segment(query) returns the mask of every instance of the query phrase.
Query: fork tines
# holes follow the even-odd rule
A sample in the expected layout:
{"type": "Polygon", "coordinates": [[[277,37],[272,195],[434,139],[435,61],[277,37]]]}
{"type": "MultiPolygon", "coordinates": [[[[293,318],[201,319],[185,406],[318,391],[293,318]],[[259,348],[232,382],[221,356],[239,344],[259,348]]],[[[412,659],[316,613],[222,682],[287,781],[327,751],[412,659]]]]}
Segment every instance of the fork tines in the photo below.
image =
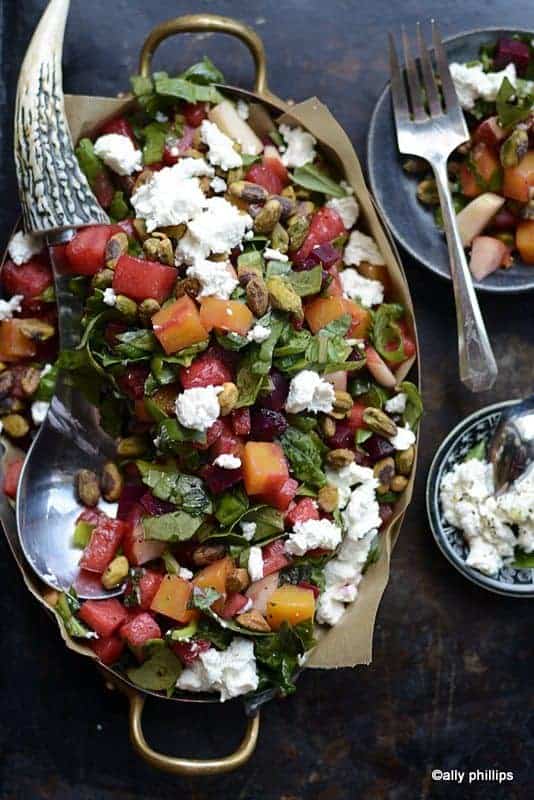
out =
{"type": "Polygon", "coordinates": [[[389,48],[391,79],[391,87],[395,117],[397,124],[413,122],[422,122],[443,114],[463,116],[461,111],[439,31],[436,23],[432,21],[432,40],[436,68],[435,74],[431,55],[425,44],[420,23],[416,23],[416,35],[420,57],[416,61],[412,55],[410,42],[403,26],[401,34],[405,66],[404,76],[400,68],[393,35],[389,33],[389,48]]]}

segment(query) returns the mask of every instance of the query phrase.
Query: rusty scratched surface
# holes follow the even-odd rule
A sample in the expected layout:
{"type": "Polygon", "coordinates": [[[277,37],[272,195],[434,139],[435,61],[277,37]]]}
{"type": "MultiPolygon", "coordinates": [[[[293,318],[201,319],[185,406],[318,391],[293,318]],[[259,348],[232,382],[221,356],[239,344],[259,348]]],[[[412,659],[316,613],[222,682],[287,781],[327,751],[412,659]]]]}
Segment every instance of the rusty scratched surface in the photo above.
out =
{"type": "MultiPolygon", "coordinates": [[[[406,262],[422,343],[426,413],[416,491],[393,560],[391,580],[377,619],[374,662],[370,668],[304,675],[295,697],[265,709],[257,753],[240,774],[202,780],[179,780],[153,771],[133,756],[127,737],[126,707],[122,698],[106,692],[95,669],[63,648],[58,636],[22,586],[4,543],[0,540],[0,574],[3,648],[0,670],[0,798],[6,800],[123,800],[190,798],[196,800],[312,800],[464,798],[525,798],[531,795],[530,769],[533,757],[532,604],[485,594],[456,574],[435,548],[428,529],[423,500],[425,478],[435,446],[455,423],[480,405],[531,391],[534,381],[533,296],[481,298],[500,367],[499,383],[484,399],[469,396],[457,381],[455,319],[449,287],[414,263],[406,262]],[[511,769],[515,780],[505,784],[478,782],[469,786],[431,781],[430,769],[511,769]]],[[[264,37],[271,62],[270,82],[280,96],[301,99],[317,93],[344,125],[363,159],[366,130],[372,107],[386,78],[385,31],[436,15],[447,34],[483,25],[534,26],[531,0],[479,2],[472,0],[407,0],[403,5],[385,0],[332,0],[286,0],[282,3],[240,0],[94,1],[72,3],[65,55],[66,88],[74,92],[112,94],[125,87],[127,77],[135,68],[137,48],[153,24],[176,14],[205,11],[234,15],[256,26],[264,37]]],[[[205,756],[223,753],[238,742],[243,723],[238,706],[198,708],[153,702],[146,713],[147,736],[152,743],[173,754],[205,756]]],[[[5,0],[0,5],[2,80],[2,161],[0,173],[2,242],[18,214],[9,136],[16,72],[44,0],[5,0]]],[[[163,47],[159,65],[182,67],[207,51],[234,83],[250,81],[251,66],[239,45],[207,37],[199,42],[188,37],[163,47]]]]}

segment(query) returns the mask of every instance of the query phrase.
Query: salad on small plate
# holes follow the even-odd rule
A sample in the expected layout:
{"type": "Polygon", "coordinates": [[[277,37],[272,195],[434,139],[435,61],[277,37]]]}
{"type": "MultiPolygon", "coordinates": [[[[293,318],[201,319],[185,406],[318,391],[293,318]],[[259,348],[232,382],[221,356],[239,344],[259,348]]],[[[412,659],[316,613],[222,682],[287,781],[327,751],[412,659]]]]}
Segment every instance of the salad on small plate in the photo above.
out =
{"type": "MultiPolygon", "coordinates": [[[[68,244],[54,247],[54,256],[72,275],[71,288],[85,299],[81,347],[53,356],[55,310],[50,269],[40,240],[17,232],[9,246],[10,259],[4,264],[0,330],[5,435],[25,445],[46,409],[60,368],[99,410],[101,426],[117,441],[117,457],[98,474],[82,468],[74,483],[81,510],[71,540],[80,553],[78,586],[90,581],[120,596],[81,602],[74,588],[58,596],[56,606],[70,635],[86,641],[104,664],[113,665],[142,689],[168,692],[218,692],[221,700],[260,692],[291,693],[319,627],[336,625],[355,598],[367,567],[380,556],[381,531],[409,483],[422,404],[415,384],[397,378],[397,371],[416,354],[411,316],[398,300],[376,242],[358,227],[359,208],[350,187],[330,167],[314,137],[299,127],[272,122],[269,135],[260,138],[248,122],[250,106],[221,95],[222,75],[207,58],[175,78],[161,72],[131,79],[135,98],[130,113],[112,119],[76,146],[79,163],[112,224],[79,229],[68,244]],[[116,518],[99,509],[100,499],[117,504],[116,518]]],[[[13,461],[4,484],[5,494],[14,498],[20,462],[13,461]]]]}

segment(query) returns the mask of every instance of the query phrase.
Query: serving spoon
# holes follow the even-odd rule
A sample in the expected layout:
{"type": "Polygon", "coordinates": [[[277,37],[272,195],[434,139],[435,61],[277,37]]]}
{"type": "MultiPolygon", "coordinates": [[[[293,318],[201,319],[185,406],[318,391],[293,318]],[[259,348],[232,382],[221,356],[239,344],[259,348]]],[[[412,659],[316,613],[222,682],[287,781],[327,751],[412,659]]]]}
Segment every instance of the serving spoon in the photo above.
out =
{"type": "Polygon", "coordinates": [[[488,452],[490,461],[493,465],[496,493],[502,493],[527,474],[534,461],[534,394],[505,409],[502,414],[499,423],[491,439],[488,452]]]}
{"type": "MultiPolygon", "coordinates": [[[[109,223],[109,219],[97,202],[78,164],[71,139],[65,112],[62,84],[61,55],[65,25],[69,4],[69,0],[52,0],[37,27],[22,65],[17,88],[14,135],[17,176],[25,231],[45,236],[51,257],[57,303],[60,347],[62,351],[75,349],[80,343],[83,302],[70,291],[71,275],[64,268],[63,246],[80,226],[109,223]]],[[[104,461],[115,457],[115,442],[100,428],[98,411],[70,384],[68,375],[60,373],[48,413],[28,452],[20,477],[17,495],[16,512],[20,546],[29,563],[42,580],[51,587],[63,591],[73,585],[82,599],[106,597],[121,592],[120,588],[108,593],[102,586],[98,576],[80,573],[78,564],[81,552],[71,544],[75,523],[81,509],[74,494],[74,481],[77,471],[82,468],[99,471],[104,461]]],[[[113,507],[102,503],[102,510],[113,513],[113,507]]]]}

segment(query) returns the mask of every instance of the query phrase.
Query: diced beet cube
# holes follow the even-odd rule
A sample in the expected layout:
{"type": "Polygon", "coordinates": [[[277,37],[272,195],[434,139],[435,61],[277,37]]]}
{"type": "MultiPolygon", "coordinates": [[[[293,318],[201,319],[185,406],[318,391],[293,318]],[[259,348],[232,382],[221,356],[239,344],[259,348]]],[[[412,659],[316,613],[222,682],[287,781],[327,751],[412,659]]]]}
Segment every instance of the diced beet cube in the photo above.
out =
{"type": "Polygon", "coordinates": [[[241,467],[234,469],[226,469],[213,465],[206,465],[202,471],[202,475],[207,484],[210,491],[215,494],[219,494],[235,485],[241,481],[243,477],[243,472],[241,467]]]}
{"type": "Polygon", "coordinates": [[[206,443],[192,442],[192,448],[200,450],[207,450],[210,446],[214,444],[224,431],[225,427],[223,420],[219,418],[215,420],[215,421],[206,432],[206,443]]]}
{"type": "Polygon", "coordinates": [[[287,421],[284,415],[278,411],[274,411],[267,408],[254,408],[251,412],[251,436],[256,441],[265,441],[270,442],[282,435],[287,428],[287,421]]]}
{"type": "Polygon", "coordinates": [[[364,444],[364,448],[373,464],[386,457],[394,455],[395,451],[395,447],[386,439],[374,433],[364,444]]]}
{"type": "Polygon", "coordinates": [[[309,520],[319,520],[319,513],[316,502],[315,503],[311,497],[305,497],[299,501],[286,513],[285,518],[288,527],[294,527],[297,522],[305,522],[309,520]]]}
{"type": "Polygon", "coordinates": [[[231,412],[230,417],[233,433],[237,436],[249,436],[251,431],[251,425],[250,412],[249,408],[240,408],[231,412]]]}
{"type": "Polygon", "coordinates": [[[389,520],[393,514],[393,505],[386,503],[379,503],[379,514],[382,521],[382,528],[389,520]]]}
{"type": "Polygon", "coordinates": [[[220,616],[225,619],[229,619],[240,613],[248,601],[248,598],[238,592],[232,592],[227,594],[226,600],[222,611],[220,612],[220,616]]]}
{"type": "Polygon", "coordinates": [[[258,398],[258,404],[264,408],[270,409],[274,411],[280,411],[284,408],[289,389],[289,383],[285,377],[276,369],[272,369],[269,374],[269,379],[271,386],[269,391],[264,394],[260,394],[258,398]]]}
{"type": "Polygon", "coordinates": [[[120,632],[121,637],[127,640],[128,644],[132,647],[142,647],[148,640],[161,638],[161,630],[158,624],[150,614],[146,612],[142,612],[131,619],[121,627],[120,632]]]}
{"type": "Polygon", "coordinates": [[[123,489],[119,500],[117,514],[118,519],[126,520],[132,509],[132,508],[138,504],[140,499],[146,493],[146,487],[140,484],[126,484],[123,489]]]}
{"type": "Polygon", "coordinates": [[[103,637],[89,642],[90,647],[104,664],[110,665],[116,662],[122,654],[125,645],[123,640],[117,636],[113,635],[108,637],[103,637]]]}
{"type": "Polygon", "coordinates": [[[198,657],[201,653],[205,652],[211,648],[211,643],[206,640],[198,639],[191,641],[180,641],[173,644],[172,649],[177,656],[186,667],[191,665],[198,657]]]}
{"type": "Polygon", "coordinates": [[[112,635],[128,618],[128,613],[122,604],[115,598],[110,598],[101,600],[88,600],[83,603],[79,612],[79,618],[95,631],[99,636],[108,637],[112,635]]]}
{"type": "Polygon", "coordinates": [[[80,561],[80,567],[90,572],[103,573],[106,568],[115,555],[123,537],[129,528],[129,524],[121,520],[114,520],[107,518],[103,519],[101,518],[92,532],[91,537],[80,561]]]}
{"type": "Polygon", "coordinates": [[[16,459],[9,462],[5,469],[2,486],[2,491],[9,497],[14,500],[16,496],[17,489],[21,471],[24,463],[24,458],[16,459]]]}
{"type": "Polygon", "coordinates": [[[498,40],[494,62],[494,66],[498,69],[502,69],[511,63],[515,64],[519,76],[523,76],[526,72],[528,68],[530,60],[530,50],[528,45],[520,40],[506,38],[502,38],[498,40]]]}
{"type": "Polygon", "coordinates": [[[145,382],[150,372],[149,367],[135,365],[128,368],[126,372],[117,379],[117,382],[124,393],[133,399],[138,400],[144,398],[144,388],[145,382]]]}
{"type": "Polygon", "coordinates": [[[318,261],[322,263],[325,268],[328,268],[339,262],[341,258],[341,253],[329,242],[314,247],[310,255],[311,257],[315,257],[318,261]]]}
{"type": "Polygon", "coordinates": [[[332,449],[354,449],[355,443],[355,435],[353,427],[347,421],[336,421],[336,429],[334,435],[329,438],[329,444],[332,449]]]}
{"type": "Polygon", "coordinates": [[[174,504],[156,497],[150,491],[146,491],[142,496],[139,501],[147,515],[152,516],[157,516],[171,512],[176,508],[174,504]]]}

